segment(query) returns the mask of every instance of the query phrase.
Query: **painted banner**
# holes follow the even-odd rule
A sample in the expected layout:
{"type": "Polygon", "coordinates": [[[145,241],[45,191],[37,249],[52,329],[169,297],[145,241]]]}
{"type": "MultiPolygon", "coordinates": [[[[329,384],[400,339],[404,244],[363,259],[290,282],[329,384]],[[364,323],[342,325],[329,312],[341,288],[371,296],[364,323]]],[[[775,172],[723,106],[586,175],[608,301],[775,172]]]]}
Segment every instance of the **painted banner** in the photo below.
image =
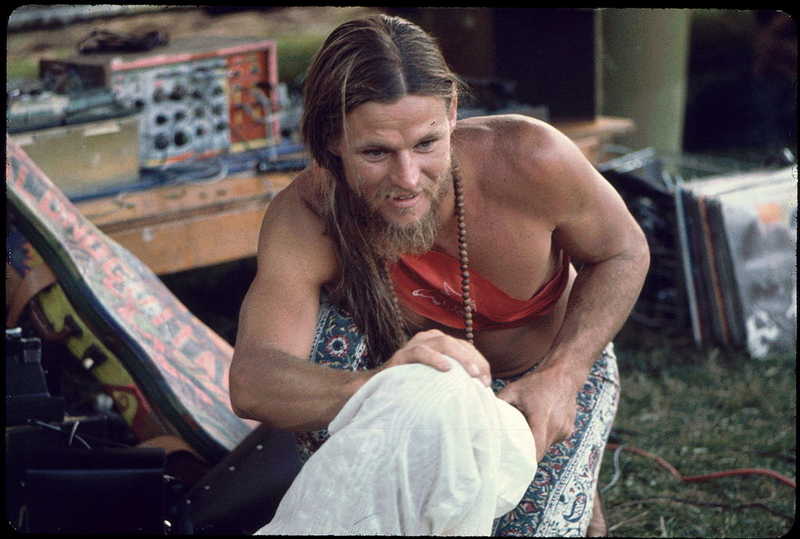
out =
{"type": "Polygon", "coordinates": [[[144,264],[88,221],[13,141],[7,135],[7,164],[6,185],[8,206],[16,225],[54,272],[67,299],[100,342],[122,363],[146,399],[182,438],[211,462],[216,462],[248,435],[256,425],[240,418],[232,412],[228,389],[228,374],[232,352],[231,346],[193,315],[144,264]]]}

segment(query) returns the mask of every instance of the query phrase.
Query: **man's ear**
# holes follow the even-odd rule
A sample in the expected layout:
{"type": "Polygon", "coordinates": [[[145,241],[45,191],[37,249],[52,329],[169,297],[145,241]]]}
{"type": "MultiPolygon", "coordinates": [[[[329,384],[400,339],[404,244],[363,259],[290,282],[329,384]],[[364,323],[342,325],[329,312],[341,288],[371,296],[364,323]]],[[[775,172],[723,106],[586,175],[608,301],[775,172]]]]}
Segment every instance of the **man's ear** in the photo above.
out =
{"type": "Polygon", "coordinates": [[[457,120],[458,100],[457,94],[455,94],[452,99],[450,105],[450,109],[448,113],[448,118],[450,125],[451,131],[455,129],[456,124],[457,120]]]}

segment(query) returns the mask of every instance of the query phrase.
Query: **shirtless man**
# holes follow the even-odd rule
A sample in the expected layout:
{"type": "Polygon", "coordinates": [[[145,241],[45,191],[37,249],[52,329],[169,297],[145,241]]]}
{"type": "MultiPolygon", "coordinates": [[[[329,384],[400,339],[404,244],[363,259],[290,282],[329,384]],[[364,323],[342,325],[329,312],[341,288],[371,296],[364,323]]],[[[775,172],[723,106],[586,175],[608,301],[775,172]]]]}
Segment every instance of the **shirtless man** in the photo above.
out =
{"type": "MultiPolygon", "coordinates": [[[[551,458],[573,458],[563,442],[576,433],[584,411],[580,398],[593,379],[617,383],[615,362],[606,349],[633,307],[648,268],[650,254],[643,234],[618,194],[564,135],[543,122],[520,116],[496,116],[456,120],[460,80],[447,68],[433,40],[414,25],[397,18],[379,17],[347,22],[332,33],[312,64],[305,85],[304,134],[314,162],[271,202],[260,232],[257,275],[243,303],[230,380],[232,403],[237,414],[283,429],[302,432],[324,429],[352,395],[376,373],[406,363],[424,363],[441,370],[450,368],[442,353],[453,358],[488,386],[494,379],[498,397],[518,408],[529,422],[541,467],[551,458]],[[365,335],[371,369],[334,369],[309,361],[323,292],[349,314],[365,335]],[[434,301],[410,290],[434,269],[453,273],[434,301]],[[449,298],[454,304],[449,310],[436,305],[449,298]]],[[[595,442],[591,472],[596,476],[605,438],[595,442]]],[[[604,437],[614,414],[606,410],[604,437]]]]}

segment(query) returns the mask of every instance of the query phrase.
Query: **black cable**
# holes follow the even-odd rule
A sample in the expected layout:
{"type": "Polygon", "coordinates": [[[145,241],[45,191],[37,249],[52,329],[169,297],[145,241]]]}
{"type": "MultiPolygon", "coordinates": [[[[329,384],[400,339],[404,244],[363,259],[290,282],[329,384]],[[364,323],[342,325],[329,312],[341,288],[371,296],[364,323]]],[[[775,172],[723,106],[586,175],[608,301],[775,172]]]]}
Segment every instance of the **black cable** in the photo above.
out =
{"type": "Polygon", "coordinates": [[[76,434],[77,428],[80,423],[78,419],[69,430],[63,430],[60,426],[52,425],[36,419],[29,423],[61,433],[68,437],[70,447],[73,440],[78,440],[86,449],[92,449],[87,440],[97,444],[102,444],[106,446],[121,448],[130,448],[129,445],[85,434],[80,435],[76,434]]]}
{"type": "Polygon", "coordinates": [[[157,31],[150,31],[137,34],[131,33],[116,33],[104,30],[94,30],[78,43],[78,49],[81,54],[85,54],[109,52],[135,52],[148,51],[158,46],[162,46],[167,44],[169,40],[168,35],[157,31]]]}

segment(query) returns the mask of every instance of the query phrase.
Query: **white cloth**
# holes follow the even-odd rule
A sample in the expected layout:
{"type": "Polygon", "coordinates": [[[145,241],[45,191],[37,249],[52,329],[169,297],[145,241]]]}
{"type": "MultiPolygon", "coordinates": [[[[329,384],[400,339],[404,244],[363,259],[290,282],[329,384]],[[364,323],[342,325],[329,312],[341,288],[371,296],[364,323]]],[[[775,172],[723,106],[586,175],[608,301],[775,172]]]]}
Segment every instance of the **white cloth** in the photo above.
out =
{"type": "Polygon", "coordinates": [[[329,426],[331,437],[306,463],[283,499],[272,522],[256,533],[267,535],[491,535],[494,519],[508,512],[518,504],[536,472],[535,444],[529,427],[520,411],[500,399],[451,359],[453,366],[447,373],[419,364],[392,367],[376,375],[351,398],[329,426]]]}

